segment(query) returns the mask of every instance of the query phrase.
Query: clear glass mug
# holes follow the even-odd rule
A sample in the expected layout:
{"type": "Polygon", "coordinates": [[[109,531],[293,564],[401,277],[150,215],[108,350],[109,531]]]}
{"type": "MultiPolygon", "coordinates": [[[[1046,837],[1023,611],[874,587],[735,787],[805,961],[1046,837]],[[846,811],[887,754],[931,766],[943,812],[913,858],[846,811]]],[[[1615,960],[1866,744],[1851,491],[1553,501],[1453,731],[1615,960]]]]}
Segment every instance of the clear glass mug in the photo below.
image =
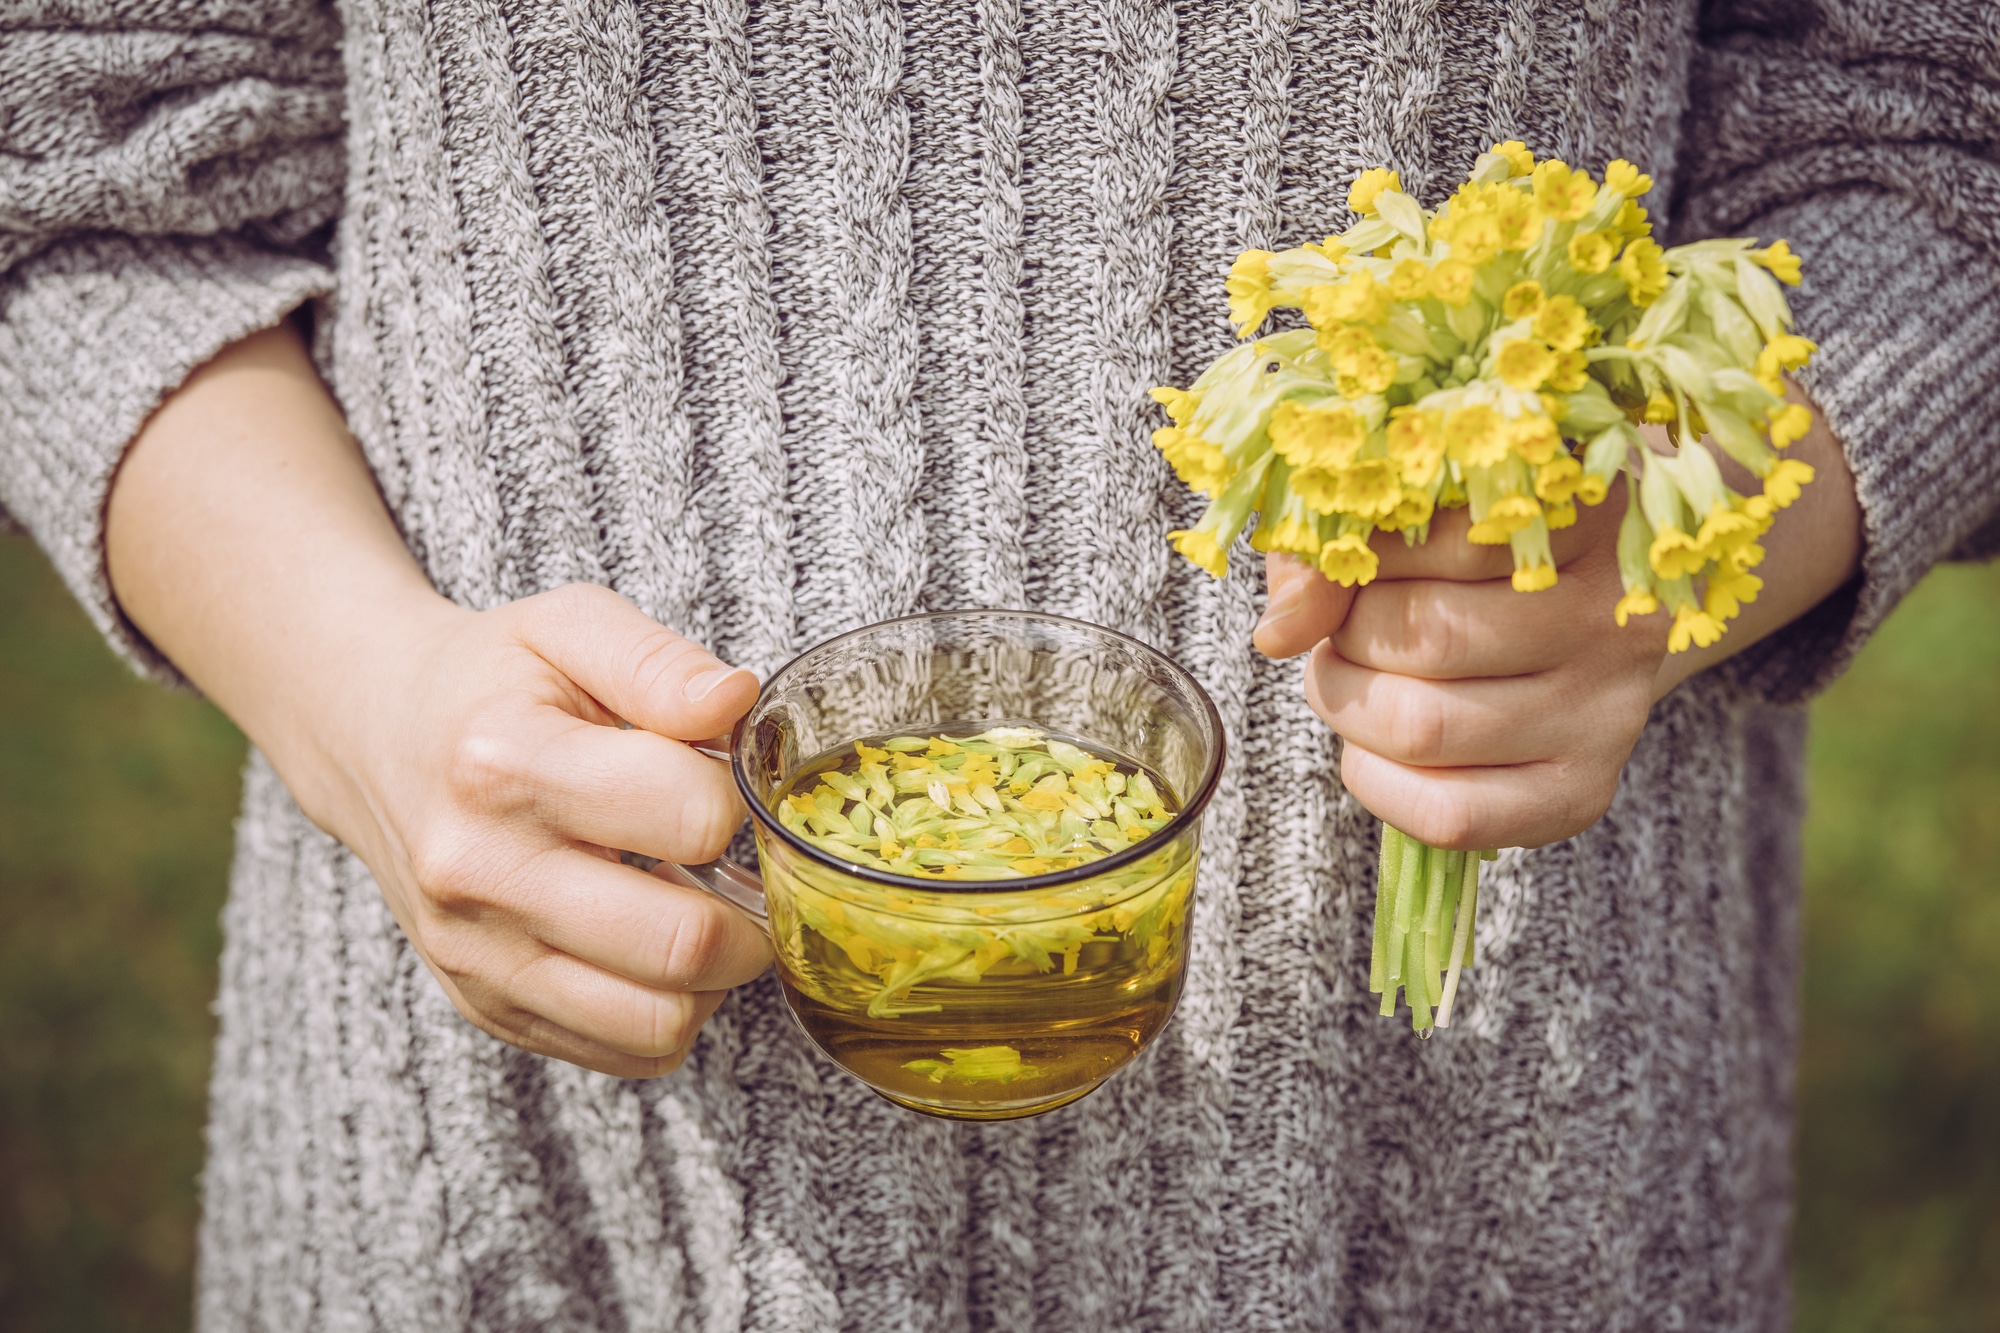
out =
{"type": "Polygon", "coordinates": [[[1225,741],[1219,715],[1201,686],[1170,658],[1127,636],[1083,622],[1023,612],[975,611],[914,616],[864,627],[814,647],[774,674],[732,737],[730,760],[753,819],[763,882],[727,860],[693,867],[658,865],[654,873],[708,888],[769,923],[782,990],[801,1029],[832,1061],[888,1099],[913,1110],[957,1119],[1006,1119],[1040,1113],[1079,1099],[1136,1056],[1172,1016],[1184,977],[1202,814],[1224,767],[1225,741]],[[1165,798],[1165,826],[1128,846],[1067,870],[1002,879],[937,879],[892,873],[841,858],[787,826],[776,808],[792,784],[860,741],[895,736],[964,738],[997,728],[1010,738],[1027,728],[1072,743],[1125,769],[1142,768],[1165,798]]]}

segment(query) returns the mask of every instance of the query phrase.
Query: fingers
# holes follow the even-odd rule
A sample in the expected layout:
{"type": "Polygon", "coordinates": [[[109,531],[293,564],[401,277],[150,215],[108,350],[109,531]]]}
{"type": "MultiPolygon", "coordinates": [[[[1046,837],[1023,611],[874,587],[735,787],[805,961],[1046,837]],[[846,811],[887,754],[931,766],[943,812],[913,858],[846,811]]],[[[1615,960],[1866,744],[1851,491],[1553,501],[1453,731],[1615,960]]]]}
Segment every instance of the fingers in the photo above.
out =
{"type": "Polygon", "coordinates": [[[1430,769],[1403,765],[1350,742],[1342,753],[1342,783],[1366,808],[1397,829],[1433,846],[1451,850],[1514,846],[1535,847],[1568,838],[1595,823],[1609,807],[1617,786],[1618,766],[1587,766],[1545,761],[1509,767],[1430,769]]]}
{"type": "Polygon", "coordinates": [[[484,840],[475,844],[434,848],[414,867],[430,910],[422,932],[435,964],[456,977],[495,976],[520,949],[547,947],[644,987],[667,991],[725,989],[754,979],[770,961],[769,941],[762,930],[718,897],[663,880],[578,848],[493,845],[484,840]]]}
{"type": "Polygon", "coordinates": [[[725,734],[755,700],[759,688],[753,673],[735,668],[644,615],[626,599],[606,588],[578,583],[513,604],[514,623],[524,643],[617,716],[660,735],[689,740],[725,734]]]}
{"type": "MultiPolygon", "coordinates": [[[[565,1026],[550,1017],[505,998],[502,988],[478,982],[464,985],[426,958],[433,975],[462,1016],[485,1032],[535,1054],[550,1056],[620,1078],[655,1078],[672,1072],[683,1063],[701,1026],[726,997],[726,991],[705,992],[682,997],[660,1012],[649,1012],[643,997],[615,1005],[636,1020],[617,1032],[622,1048],[565,1026]]],[[[528,967],[515,974],[525,998],[538,983],[562,982],[558,967],[528,967]]]]}
{"type": "Polygon", "coordinates": [[[1547,670],[1571,659],[1602,632],[1621,589],[1610,562],[1581,562],[1571,566],[1554,588],[1523,594],[1506,581],[1458,582],[1441,579],[1381,580],[1359,590],[1332,640],[1341,657],[1357,666],[1435,681],[1522,675],[1547,670]]]}
{"type": "Polygon", "coordinates": [[[1534,675],[1441,682],[1373,670],[1345,661],[1330,643],[1319,646],[1307,664],[1306,695],[1309,706],[1345,740],[1401,763],[1426,768],[1518,764],[1578,748],[1592,729],[1603,725],[1588,697],[1569,699],[1560,683],[1534,675]]]}
{"type": "Polygon", "coordinates": [[[547,951],[527,960],[510,978],[502,993],[511,1011],[504,1018],[520,1031],[555,1035],[549,1029],[558,1029],[627,1057],[655,1060],[685,1051],[727,991],[696,993],[650,989],[602,971],[560,952],[547,951]]]}
{"type": "Polygon", "coordinates": [[[715,895],[565,848],[545,855],[536,868],[546,886],[542,892],[523,895],[518,909],[525,931],[551,948],[623,978],[663,991],[725,990],[756,978],[768,966],[772,956],[769,938],[758,925],[715,895]]]}
{"type": "Polygon", "coordinates": [[[720,855],[747,815],[727,764],[700,754],[687,745],[643,729],[620,730],[563,717],[547,710],[551,720],[545,735],[514,762],[526,766],[521,779],[533,783],[538,813],[550,827],[572,839],[680,862],[704,862],[720,855]]]}
{"type": "Polygon", "coordinates": [[[1266,560],[1268,596],[1266,611],[1253,633],[1253,644],[1269,658],[1280,659],[1297,656],[1328,636],[1341,624],[1357,590],[1332,583],[1294,556],[1273,553],[1266,560]]]}

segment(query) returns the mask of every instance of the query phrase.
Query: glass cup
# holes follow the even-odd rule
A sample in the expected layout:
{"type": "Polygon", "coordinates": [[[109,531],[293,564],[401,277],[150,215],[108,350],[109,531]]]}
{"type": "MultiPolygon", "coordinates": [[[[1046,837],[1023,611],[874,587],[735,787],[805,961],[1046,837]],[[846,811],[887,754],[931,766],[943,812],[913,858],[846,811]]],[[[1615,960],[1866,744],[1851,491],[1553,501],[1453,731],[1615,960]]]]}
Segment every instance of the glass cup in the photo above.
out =
{"type": "Polygon", "coordinates": [[[1022,612],[972,611],[915,616],[864,627],[815,647],[774,674],[731,740],[733,774],[755,820],[763,901],[749,872],[725,862],[655,871],[712,889],[751,911],[767,910],[782,990],[801,1029],[835,1063],[899,1106],[947,1118],[993,1120],[1037,1114],[1077,1100],[1134,1057],[1168,1022],[1183,985],[1202,814],[1223,769],[1226,741],[1217,711],[1198,683],[1168,657],[1127,636],[1083,622],[1022,612]],[[791,784],[860,742],[894,736],[967,738],[997,729],[1014,744],[1040,732],[1151,778],[1170,816],[1162,828],[1128,846],[1072,868],[1011,878],[944,879],[897,874],[838,857],[785,824],[776,808],[791,784]]]}

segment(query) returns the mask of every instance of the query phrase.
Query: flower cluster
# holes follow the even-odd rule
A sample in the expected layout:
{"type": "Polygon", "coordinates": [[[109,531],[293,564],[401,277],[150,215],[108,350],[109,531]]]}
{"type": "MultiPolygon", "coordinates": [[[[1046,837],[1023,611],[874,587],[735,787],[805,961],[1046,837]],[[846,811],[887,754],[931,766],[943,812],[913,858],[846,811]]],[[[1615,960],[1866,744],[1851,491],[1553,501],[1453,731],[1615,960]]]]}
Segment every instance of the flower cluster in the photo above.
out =
{"type": "Polygon", "coordinates": [[[1422,542],[1436,509],[1470,506],[1470,541],[1511,547],[1517,590],[1547,589],[1558,579],[1548,534],[1576,522],[1578,504],[1599,504],[1622,475],[1632,495],[1618,542],[1625,591],[1616,619],[1670,610],[1672,651],[1711,644],[1759,587],[1760,538],[1813,474],[1808,465],[1780,454],[1811,427],[1811,411],[1787,399],[1781,373],[1804,365],[1815,345],[1796,334],[1780,284],[1797,285],[1800,263],[1784,241],[1713,240],[1663,250],[1639,202],[1652,182],[1629,162],[1611,161],[1601,180],[1509,141],[1480,156],[1469,180],[1434,212],[1405,194],[1395,171],[1364,171],[1347,196],[1360,222],[1317,245],[1242,254],[1226,280],[1230,317],[1245,339],[1186,388],[1153,390],[1171,420],[1153,439],[1180,478],[1212,501],[1196,527],[1170,534],[1179,552],[1217,577],[1226,572],[1228,548],[1247,526],[1254,549],[1295,553],[1344,586],[1368,583],[1379,563],[1368,539],[1379,529],[1422,542]],[[1762,482],[1759,494],[1741,494],[1728,485],[1703,435],[1762,482]],[[1279,309],[1300,311],[1291,327],[1252,338],[1279,309]],[[1664,442],[1641,435],[1642,423],[1662,425],[1664,442]]]}

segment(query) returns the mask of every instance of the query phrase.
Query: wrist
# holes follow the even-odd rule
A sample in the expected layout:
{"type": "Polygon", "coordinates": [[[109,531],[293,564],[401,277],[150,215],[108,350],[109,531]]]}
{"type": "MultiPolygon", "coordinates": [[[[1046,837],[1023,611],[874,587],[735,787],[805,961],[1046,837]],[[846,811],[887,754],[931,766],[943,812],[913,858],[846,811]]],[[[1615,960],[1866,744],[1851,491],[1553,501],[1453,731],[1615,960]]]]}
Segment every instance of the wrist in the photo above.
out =
{"type": "Polygon", "coordinates": [[[317,603],[307,625],[293,625],[285,661],[265,677],[279,688],[261,691],[244,722],[246,732],[271,761],[307,817],[373,862],[367,842],[395,795],[397,773],[406,767],[410,739],[423,725],[427,687],[437,679],[450,640],[475,614],[420,584],[344,590],[317,603]]]}

